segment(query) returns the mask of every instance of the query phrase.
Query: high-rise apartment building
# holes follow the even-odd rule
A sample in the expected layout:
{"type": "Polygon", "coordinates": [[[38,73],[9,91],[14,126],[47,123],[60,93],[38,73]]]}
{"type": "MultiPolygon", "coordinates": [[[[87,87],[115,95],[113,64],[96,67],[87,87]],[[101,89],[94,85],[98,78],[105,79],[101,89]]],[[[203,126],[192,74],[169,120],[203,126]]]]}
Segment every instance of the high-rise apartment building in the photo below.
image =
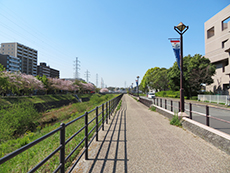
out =
{"type": "Polygon", "coordinates": [[[59,70],[54,69],[49,67],[50,66],[45,65],[47,64],[43,62],[44,63],[39,63],[41,64],[37,66],[37,75],[41,76],[45,75],[47,77],[55,78],[59,78],[59,70]]]}
{"type": "Polygon", "coordinates": [[[229,94],[230,90],[229,88],[230,86],[230,32],[230,5],[228,5],[228,6],[211,18],[207,21],[205,23],[205,58],[209,58],[211,62],[212,63],[216,65],[216,73],[214,77],[213,76],[214,83],[206,87],[207,91],[211,90],[220,94],[229,94]]]}
{"type": "Polygon", "coordinates": [[[46,77],[50,77],[50,67],[45,65],[47,64],[45,63],[39,63],[41,64],[37,66],[37,75],[41,76],[45,75],[46,77]]]}
{"type": "Polygon", "coordinates": [[[1,43],[0,53],[5,55],[6,54],[11,56],[20,58],[21,62],[21,72],[27,74],[29,74],[35,76],[37,75],[37,54],[38,54],[37,50],[31,48],[22,44],[15,42],[11,43],[1,43]]]}
{"type": "Polygon", "coordinates": [[[4,66],[7,71],[16,72],[22,71],[21,70],[21,62],[20,58],[9,55],[4,55],[0,54],[0,63],[4,66]]]}
{"type": "Polygon", "coordinates": [[[54,69],[50,68],[50,77],[53,78],[59,78],[60,77],[60,73],[59,70],[54,69]]]}

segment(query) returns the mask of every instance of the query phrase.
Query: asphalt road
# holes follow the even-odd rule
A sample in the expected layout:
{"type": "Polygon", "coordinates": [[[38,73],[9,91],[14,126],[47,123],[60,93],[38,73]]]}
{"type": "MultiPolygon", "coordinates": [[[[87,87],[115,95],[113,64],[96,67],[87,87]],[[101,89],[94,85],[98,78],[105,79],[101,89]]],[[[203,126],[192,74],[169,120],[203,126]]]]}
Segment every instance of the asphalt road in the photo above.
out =
{"type": "MultiPolygon", "coordinates": [[[[215,117],[221,119],[226,120],[230,122],[230,110],[224,108],[207,104],[208,105],[209,105],[209,114],[211,117],[215,117]]],[[[225,122],[221,122],[221,121],[210,118],[209,126],[216,129],[226,133],[229,134],[230,134],[230,124],[225,122]]],[[[197,103],[195,104],[192,103],[192,111],[201,113],[206,114],[206,104],[204,103],[198,105],[197,103]]],[[[192,119],[203,124],[206,124],[206,117],[202,115],[200,115],[196,113],[192,113],[192,119]]],[[[173,106],[174,106],[173,110],[174,112],[178,112],[178,100],[173,100],[173,106]]],[[[186,101],[185,106],[185,111],[189,116],[189,101],[186,101]]],[[[167,102],[167,109],[170,110],[171,110],[171,102],[167,102]]],[[[165,102],[163,97],[162,100],[162,107],[165,108],[165,102]]],[[[159,102],[159,107],[160,105],[160,100],[159,102]]]]}

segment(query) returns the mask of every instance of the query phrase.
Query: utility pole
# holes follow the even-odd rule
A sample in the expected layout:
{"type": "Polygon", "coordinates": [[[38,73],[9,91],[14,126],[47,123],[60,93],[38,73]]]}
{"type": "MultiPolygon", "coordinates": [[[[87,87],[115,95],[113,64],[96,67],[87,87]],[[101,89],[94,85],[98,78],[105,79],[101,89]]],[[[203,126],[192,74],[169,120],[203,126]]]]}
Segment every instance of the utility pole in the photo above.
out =
{"type": "Polygon", "coordinates": [[[85,73],[85,75],[87,83],[89,82],[90,72],[87,70],[85,73]]]}
{"type": "Polygon", "coordinates": [[[79,62],[78,57],[76,57],[76,60],[74,62],[74,77],[75,79],[79,79],[80,77],[80,72],[79,74],[80,66],[80,60],[79,62]]]}

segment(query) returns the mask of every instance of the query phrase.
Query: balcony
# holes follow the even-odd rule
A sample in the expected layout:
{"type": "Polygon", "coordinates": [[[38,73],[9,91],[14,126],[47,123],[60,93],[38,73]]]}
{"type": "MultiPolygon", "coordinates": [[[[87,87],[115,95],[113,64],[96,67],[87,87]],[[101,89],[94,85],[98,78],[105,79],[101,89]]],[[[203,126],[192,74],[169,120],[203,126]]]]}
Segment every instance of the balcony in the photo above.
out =
{"type": "Polygon", "coordinates": [[[226,52],[230,52],[230,40],[229,40],[225,42],[224,45],[224,51],[226,52]]]}
{"type": "Polygon", "coordinates": [[[225,66],[225,73],[223,74],[227,75],[230,75],[230,64],[227,66],[225,66]]]}
{"type": "Polygon", "coordinates": [[[19,68],[19,65],[17,64],[9,64],[9,66],[17,68],[19,68]]]}
{"type": "Polygon", "coordinates": [[[9,61],[10,63],[14,63],[19,64],[20,63],[19,60],[10,59],[9,61]]]}
{"type": "Polygon", "coordinates": [[[19,53],[23,53],[21,52],[23,51],[18,49],[17,52],[19,53]]]}

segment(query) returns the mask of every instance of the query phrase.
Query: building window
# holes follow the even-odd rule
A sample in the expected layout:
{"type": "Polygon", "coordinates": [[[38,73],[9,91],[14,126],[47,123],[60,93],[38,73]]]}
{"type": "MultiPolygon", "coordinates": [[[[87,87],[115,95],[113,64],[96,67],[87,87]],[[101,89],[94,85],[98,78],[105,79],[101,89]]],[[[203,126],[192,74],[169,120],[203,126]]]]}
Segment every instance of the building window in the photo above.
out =
{"type": "Polygon", "coordinates": [[[222,48],[223,48],[227,47],[225,45],[228,40],[228,39],[222,42],[222,48]]]}
{"type": "Polygon", "coordinates": [[[207,32],[207,38],[209,38],[213,36],[214,36],[214,27],[210,28],[207,32]]]}
{"type": "Polygon", "coordinates": [[[228,28],[228,22],[230,22],[230,17],[226,18],[223,22],[222,20],[222,31],[228,28]]]}

